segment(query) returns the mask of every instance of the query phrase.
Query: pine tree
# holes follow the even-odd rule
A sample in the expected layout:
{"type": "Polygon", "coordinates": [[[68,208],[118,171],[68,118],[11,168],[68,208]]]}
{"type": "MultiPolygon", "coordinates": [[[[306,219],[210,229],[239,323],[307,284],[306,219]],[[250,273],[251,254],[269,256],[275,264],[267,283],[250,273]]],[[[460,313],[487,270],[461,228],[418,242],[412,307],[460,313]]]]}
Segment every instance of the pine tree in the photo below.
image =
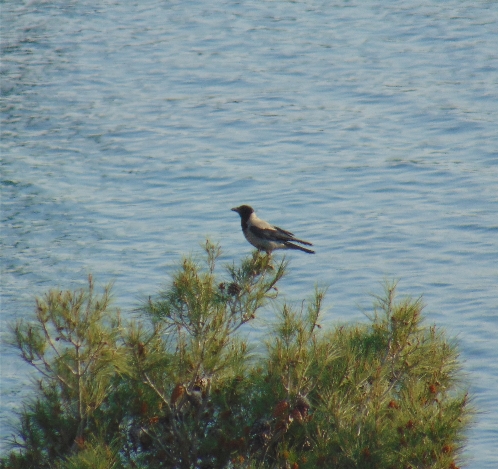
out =
{"type": "Polygon", "coordinates": [[[37,301],[33,322],[20,321],[13,327],[12,341],[24,360],[36,368],[39,378],[33,398],[25,403],[7,455],[0,461],[3,468],[113,469],[130,468],[206,469],[265,468],[408,468],[455,469],[460,460],[465,434],[473,414],[461,375],[456,344],[435,326],[424,325],[421,299],[396,299],[395,285],[387,285],[384,295],[377,298],[367,324],[340,325],[327,330],[320,325],[325,291],[317,290],[298,312],[278,298],[277,284],[286,273],[287,262],[256,253],[218,273],[219,247],[207,241],[204,261],[184,257],[167,287],[143,303],[139,317],[124,322],[110,306],[110,285],[98,297],[91,276],[87,289],[70,292],[51,291],[37,301]],[[263,344],[248,343],[240,333],[270,304],[277,313],[263,344]]]}

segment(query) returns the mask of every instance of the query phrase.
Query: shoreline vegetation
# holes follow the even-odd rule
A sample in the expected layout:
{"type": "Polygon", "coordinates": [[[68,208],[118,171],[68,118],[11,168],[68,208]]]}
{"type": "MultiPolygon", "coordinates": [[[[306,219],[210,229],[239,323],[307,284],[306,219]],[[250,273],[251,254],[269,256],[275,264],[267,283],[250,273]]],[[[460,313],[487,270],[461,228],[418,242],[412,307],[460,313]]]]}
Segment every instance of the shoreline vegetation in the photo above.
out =
{"type": "Polygon", "coordinates": [[[21,320],[12,326],[11,342],[23,359],[36,369],[38,380],[13,429],[9,450],[0,460],[0,468],[113,469],[144,468],[195,469],[306,469],[317,468],[408,469],[412,468],[455,469],[461,464],[466,435],[474,414],[458,359],[457,345],[438,326],[425,324],[421,299],[396,298],[396,284],[386,284],[384,294],[376,298],[367,323],[324,327],[320,325],[325,290],[316,289],[299,311],[279,299],[277,286],[289,267],[285,258],[269,257],[256,252],[238,262],[219,268],[220,247],[206,240],[203,261],[188,256],[181,260],[168,287],[144,301],[136,318],[124,321],[111,305],[111,285],[98,294],[90,275],[87,288],[74,291],[52,290],[36,300],[35,315],[30,321],[21,320]],[[254,344],[241,337],[245,325],[254,320],[269,304],[277,313],[262,344],[254,344]]]}

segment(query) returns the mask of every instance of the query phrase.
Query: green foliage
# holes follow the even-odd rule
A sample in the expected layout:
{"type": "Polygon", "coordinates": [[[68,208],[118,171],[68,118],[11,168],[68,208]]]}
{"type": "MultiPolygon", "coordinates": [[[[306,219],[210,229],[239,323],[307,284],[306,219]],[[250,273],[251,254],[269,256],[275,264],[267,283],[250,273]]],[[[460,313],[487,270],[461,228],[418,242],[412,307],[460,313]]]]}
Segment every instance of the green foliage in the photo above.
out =
{"type": "Polygon", "coordinates": [[[120,469],[124,466],[120,465],[119,458],[118,449],[108,445],[100,441],[97,440],[93,441],[88,441],[76,452],[56,464],[55,469],[120,469]]]}
{"type": "Polygon", "coordinates": [[[21,414],[18,434],[14,439],[14,445],[23,449],[17,457],[15,452],[11,453],[12,467],[48,467],[48,461],[65,455],[70,450],[74,450],[83,438],[84,433],[101,426],[101,421],[96,416],[100,407],[112,391],[112,385],[116,375],[126,367],[125,351],[117,344],[120,333],[119,316],[109,310],[110,288],[106,288],[101,296],[95,296],[93,280],[90,275],[88,289],[74,292],[53,290],[37,301],[35,311],[36,321],[28,323],[21,320],[13,328],[13,345],[20,350],[22,358],[36,369],[40,377],[37,396],[26,404],[21,414]]]}
{"type": "Polygon", "coordinates": [[[460,389],[460,373],[455,344],[434,326],[424,326],[421,300],[395,300],[395,286],[387,286],[385,295],[378,298],[368,323],[323,330],[319,324],[325,292],[316,290],[310,301],[297,312],[284,303],[278,306],[279,311],[266,338],[265,350],[256,354],[239,334],[245,324],[256,319],[259,310],[277,299],[276,285],[285,273],[287,263],[254,253],[238,265],[228,265],[221,276],[215,271],[220,248],[206,241],[204,264],[188,257],[182,261],[167,288],[144,303],[141,318],[122,326],[118,314],[109,310],[109,288],[100,296],[94,296],[92,279],[87,290],[74,292],[51,291],[37,303],[35,322],[19,322],[13,329],[13,345],[20,350],[22,358],[35,367],[40,376],[35,397],[24,406],[12,443],[12,449],[0,464],[6,468],[163,468],[178,469],[293,468],[455,468],[472,413],[465,391],[460,389]]]}

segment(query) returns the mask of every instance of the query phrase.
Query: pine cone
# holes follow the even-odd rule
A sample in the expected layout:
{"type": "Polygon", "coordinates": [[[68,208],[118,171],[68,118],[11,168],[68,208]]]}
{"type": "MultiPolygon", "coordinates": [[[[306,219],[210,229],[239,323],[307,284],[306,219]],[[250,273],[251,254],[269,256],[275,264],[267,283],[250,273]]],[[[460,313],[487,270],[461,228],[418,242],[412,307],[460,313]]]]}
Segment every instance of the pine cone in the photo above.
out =
{"type": "Polygon", "coordinates": [[[187,393],[187,396],[189,401],[192,405],[193,407],[197,408],[201,406],[202,405],[203,395],[202,397],[202,392],[197,390],[192,390],[191,392],[187,393]]]}
{"type": "Polygon", "coordinates": [[[202,377],[197,380],[194,386],[194,390],[201,391],[205,390],[206,389],[208,384],[208,380],[206,377],[202,377]]]}
{"type": "Polygon", "coordinates": [[[173,390],[172,394],[171,395],[171,404],[174,405],[177,401],[185,392],[186,388],[181,384],[177,384],[173,390]]]}
{"type": "Polygon", "coordinates": [[[227,290],[229,295],[233,296],[237,296],[240,293],[241,289],[241,288],[237,283],[233,282],[231,283],[230,283],[227,290]]]}
{"type": "Polygon", "coordinates": [[[276,406],[273,412],[272,416],[277,418],[280,417],[288,410],[289,406],[289,402],[286,400],[281,400],[276,406]]]}
{"type": "Polygon", "coordinates": [[[302,423],[303,421],[303,416],[301,412],[296,407],[292,410],[290,415],[292,419],[298,421],[296,422],[302,423]]]}
{"type": "Polygon", "coordinates": [[[299,412],[304,420],[308,415],[309,410],[310,408],[310,404],[307,398],[301,396],[297,398],[296,403],[294,407],[295,410],[299,411],[299,412]]]}

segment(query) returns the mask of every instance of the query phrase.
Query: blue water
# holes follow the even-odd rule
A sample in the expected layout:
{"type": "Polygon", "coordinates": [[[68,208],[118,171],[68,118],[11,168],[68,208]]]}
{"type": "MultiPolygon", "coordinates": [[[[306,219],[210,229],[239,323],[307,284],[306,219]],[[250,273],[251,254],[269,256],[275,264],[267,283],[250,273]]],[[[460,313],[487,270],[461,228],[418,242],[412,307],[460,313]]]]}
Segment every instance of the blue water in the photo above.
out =
{"type": "MultiPolygon", "coordinates": [[[[115,302],[126,314],[165,283],[181,255],[200,251],[199,244],[208,236],[222,244],[225,263],[252,251],[241,235],[238,216],[228,209],[245,202],[256,207],[258,215],[315,243],[317,254],[313,257],[297,252],[290,253],[291,271],[280,287],[281,296],[295,303],[310,295],[316,283],[329,287],[324,322],[362,321],[384,279],[399,279],[400,294],[423,295],[427,321],[444,328],[460,342],[461,357],[479,413],[465,451],[466,468],[498,468],[498,209],[498,5],[495,1],[313,2],[309,1],[233,2],[160,1],[136,2],[68,1],[2,1],[2,338],[7,338],[6,323],[31,314],[35,297],[52,287],[73,288],[83,285],[90,271],[101,285],[114,279],[115,302]]],[[[30,390],[29,371],[13,350],[2,343],[1,437],[9,433],[8,424],[30,390]]]]}

